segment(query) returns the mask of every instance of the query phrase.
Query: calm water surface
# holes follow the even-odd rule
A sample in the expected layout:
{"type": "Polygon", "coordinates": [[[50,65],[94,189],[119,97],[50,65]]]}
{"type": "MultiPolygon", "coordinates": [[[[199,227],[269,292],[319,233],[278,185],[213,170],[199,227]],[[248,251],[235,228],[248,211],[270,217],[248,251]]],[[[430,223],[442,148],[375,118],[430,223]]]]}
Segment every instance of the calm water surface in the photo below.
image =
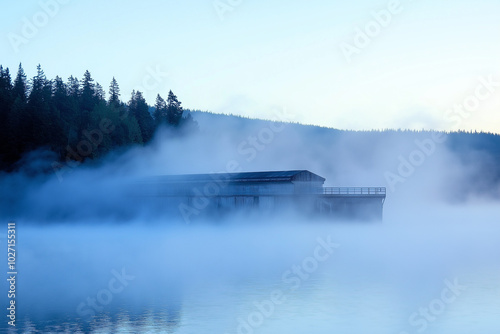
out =
{"type": "MultiPolygon", "coordinates": [[[[490,211],[479,221],[472,219],[477,213],[471,212],[446,222],[441,220],[440,213],[432,215],[436,220],[425,223],[413,218],[402,223],[390,218],[383,224],[359,224],[343,225],[295,223],[277,224],[271,222],[217,226],[164,227],[141,225],[91,225],[35,227],[19,225],[18,238],[17,326],[13,329],[2,321],[2,330],[20,333],[201,333],[385,333],[404,334],[411,333],[500,334],[500,223],[490,211]]],[[[8,291],[5,282],[0,288],[8,291]]]]}

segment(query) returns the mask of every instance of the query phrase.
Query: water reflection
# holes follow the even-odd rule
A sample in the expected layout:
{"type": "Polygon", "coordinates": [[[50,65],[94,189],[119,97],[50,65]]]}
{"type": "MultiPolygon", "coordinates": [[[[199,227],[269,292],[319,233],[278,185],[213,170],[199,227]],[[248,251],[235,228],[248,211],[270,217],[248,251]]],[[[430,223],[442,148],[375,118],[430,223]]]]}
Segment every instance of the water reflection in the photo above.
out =
{"type": "Polygon", "coordinates": [[[70,334],[77,333],[145,333],[175,333],[181,322],[181,310],[170,308],[150,308],[141,313],[137,314],[132,313],[128,310],[122,310],[114,314],[105,312],[98,314],[89,321],[87,321],[69,316],[63,317],[57,317],[49,319],[38,319],[34,321],[28,318],[21,320],[17,325],[15,329],[4,327],[2,331],[10,333],[66,333],[70,334]]]}

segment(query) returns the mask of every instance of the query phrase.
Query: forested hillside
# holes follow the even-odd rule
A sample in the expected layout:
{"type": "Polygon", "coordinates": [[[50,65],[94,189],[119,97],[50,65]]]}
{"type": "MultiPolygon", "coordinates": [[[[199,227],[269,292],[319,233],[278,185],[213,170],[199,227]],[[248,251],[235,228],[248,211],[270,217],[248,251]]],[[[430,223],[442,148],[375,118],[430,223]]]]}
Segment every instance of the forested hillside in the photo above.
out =
{"type": "MultiPolygon", "coordinates": [[[[158,95],[154,106],[149,106],[140,91],[133,91],[128,102],[122,102],[118,82],[112,78],[106,95],[103,87],[92,79],[90,72],[86,71],[81,79],[71,76],[65,82],[60,76],[52,80],[47,79],[41,67],[37,67],[37,74],[28,81],[20,64],[16,77],[12,79],[9,69],[0,67],[0,169],[4,171],[15,171],[25,164],[31,162],[28,153],[37,150],[54,154],[56,158],[50,160],[49,167],[35,169],[34,173],[50,173],[63,174],[68,168],[73,169],[86,160],[100,161],[107,153],[133,145],[144,145],[152,140],[159,126],[172,131],[160,140],[182,136],[187,139],[198,133],[207,147],[217,152],[221,141],[230,145],[223,150],[234,150],[234,154],[244,170],[266,170],[274,167],[268,161],[283,161],[282,169],[300,168],[303,161],[317,161],[317,171],[328,176],[338,184],[363,182],[359,175],[367,175],[372,172],[381,177],[376,185],[404,182],[396,171],[402,160],[410,160],[423,155],[426,160],[436,159],[417,144],[428,142],[433,135],[431,131],[392,130],[356,131],[343,130],[292,123],[283,114],[274,125],[269,121],[198,111],[184,110],[174,93],[170,91],[166,100],[158,95]],[[354,173],[353,179],[348,176],[353,169],[364,169],[363,173],[354,173]],[[255,164],[259,157],[265,158],[267,154],[273,155],[260,164],[255,164]],[[392,180],[386,173],[392,173],[392,180]]],[[[477,192],[487,191],[500,181],[500,136],[492,133],[460,132],[440,133],[446,137],[446,142],[433,144],[436,150],[444,148],[455,156],[455,163],[467,168],[467,181],[449,181],[451,186],[464,193],[471,189],[477,192]]]]}
{"type": "Polygon", "coordinates": [[[48,79],[39,64],[35,75],[32,79],[28,79],[21,64],[13,80],[9,69],[0,66],[0,169],[9,171],[16,168],[16,164],[24,154],[37,149],[44,148],[56,153],[60,162],[73,162],[80,163],[88,159],[96,159],[117,148],[135,144],[141,145],[149,142],[160,124],[176,130],[197,127],[190,115],[183,116],[184,112],[180,102],[171,90],[166,101],[158,94],[152,114],[141,91],[133,91],[127,103],[123,102],[118,82],[113,78],[110,82],[107,99],[103,86],[93,80],[90,72],[86,71],[81,79],[71,76],[65,81],[57,75],[54,79],[48,79]]]}

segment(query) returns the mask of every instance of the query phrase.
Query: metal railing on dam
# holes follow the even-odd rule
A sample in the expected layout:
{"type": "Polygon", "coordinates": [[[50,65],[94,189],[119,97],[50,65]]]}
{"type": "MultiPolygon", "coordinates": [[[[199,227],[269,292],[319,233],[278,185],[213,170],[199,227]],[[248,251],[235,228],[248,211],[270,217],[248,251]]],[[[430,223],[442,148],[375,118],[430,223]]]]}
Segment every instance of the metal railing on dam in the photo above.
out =
{"type": "Polygon", "coordinates": [[[323,194],[342,195],[386,195],[386,187],[323,187],[323,194]]]}

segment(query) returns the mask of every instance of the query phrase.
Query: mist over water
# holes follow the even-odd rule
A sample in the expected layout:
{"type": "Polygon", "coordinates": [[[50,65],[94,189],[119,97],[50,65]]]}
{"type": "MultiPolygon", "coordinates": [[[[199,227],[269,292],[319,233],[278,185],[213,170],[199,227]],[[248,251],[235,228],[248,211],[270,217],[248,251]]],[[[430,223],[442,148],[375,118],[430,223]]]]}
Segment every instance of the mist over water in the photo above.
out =
{"type": "MultiPolygon", "coordinates": [[[[414,138],[388,136],[374,141],[374,137],[296,127],[290,124],[258,122],[219,124],[212,130],[200,120],[200,134],[174,140],[163,131],[149,147],[132,149],[110,156],[102,164],[69,170],[62,175],[30,176],[27,170],[49,166],[51,162],[43,152],[18,174],[2,176],[2,220],[15,219],[17,223],[19,327],[44,332],[111,332],[230,333],[496,333],[500,326],[500,262],[500,206],[498,198],[472,193],[457,197],[455,193],[476,174],[480,164],[466,165],[444,145],[437,145],[434,152],[388,195],[384,207],[384,221],[380,223],[336,222],[301,217],[288,213],[271,217],[237,215],[224,220],[200,217],[190,224],[168,216],[159,199],[140,197],[135,182],[146,176],[166,174],[229,172],[228,167],[243,171],[306,169],[326,178],[326,186],[386,186],[385,172],[397,170],[400,155],[406,156],[415,149],[414,138]]],[[[1,291],[8,290],[4,280],[1,291]]]]}
{"type": "MultiPolygon", "coordinates": [[[[18,300],[21,319],[30,319],[41,331],[51,320],[55,322],[81,323],[80,328],[102,327],[105,315],[112,329],[121,324],[118,315],[127,316],[136,330],[160,330],[164,323],[144,323],[150,316],[170,321],[169,327],[179,333],[199,332],[210,328],[219,333],[238,333],[239,318],[244,319],[257,310],[255,304],[269,299],[272,292],[277,289],[285,294],[283,303],[275,305],[275,312],[256,329],[255,333],[289,332],[298,334],[313,324],[319,334],[337,330],[347,333],[365,332],[382,333],[403,331],[416,332],[422,326],[411,326],[408,321],[410,315],[440,297],[446,280],[455,281],[466,288],[429,326],[429,333],[467,333],[482,328],[486,333],[497,325],[500,270],[498,264],[500,254],[498,217],[499,209],[491,205],[479,208],[443,209],[438,212],[400,219],[386,218],[383,224],[335,224],[287,221],[242,222],[238,225],[218,226],[212,224],[177,227],[155,225],[129,224],[121,226],[90,223],[73,226],[52,225],[45,227],[19,225],[19,259],[18,300]],[[98,300],[100,291],[107,290],[114,271],[121,273],[130,278],[123,290],[113,295],[109,304],[101,305],[103,310],[91,317],[78,314],[78,307],[82,302],[85,315],[93,309],[86,304],[89,297],[98,300]],[[329,239],[339,245],[327,260],[319,262],[315,270],[302,272],[309,276],[305,279],[291,271],[294,265],[303,266],[305,259],[313,257],[318,238],[329,239]]],[[[108,301],[103,293],[100,300],[108,301]]]]}

